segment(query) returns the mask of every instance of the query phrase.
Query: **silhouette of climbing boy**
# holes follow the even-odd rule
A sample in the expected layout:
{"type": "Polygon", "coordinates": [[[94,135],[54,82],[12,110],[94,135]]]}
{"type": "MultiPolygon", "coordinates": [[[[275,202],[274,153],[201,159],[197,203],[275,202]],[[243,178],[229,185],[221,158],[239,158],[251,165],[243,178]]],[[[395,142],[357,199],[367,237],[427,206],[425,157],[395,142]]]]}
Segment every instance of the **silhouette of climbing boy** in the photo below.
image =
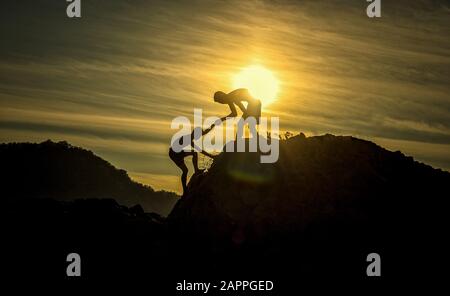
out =
{"type": "Polygon", "coordinates": [[[220,119],[223,120],[227,117],[236,117],[237,113],[235,105],[239,107],[243,113],[242,117],[245,119],[249,117],[253,117],[256,119],[256,123],[259,124],[261,113],[261,101],[251,96],[248,89],[243,88],[239,88],[227,94],[221,91],[215,92],[214,97],[214,101],[221,104],[228,104],[232,113],[220,119]],[[244,106],[242,102],[247,102],[247,107],[244,106]]]}
{"type": "MultiPolygon", "coordinates": [[[[247,88],[239,88],[227,94],[221,91],[215,92],[214,97],[214,101],[221,104],[228,104],[231,111],[230,114],[220,119],[222,121],[229,117],[236,117],[237,113],[235,105],[239,107],[239,108],[243,113],[242,117],[244,120],[250,117],[254,118],[256,122],[249,122],[249,128],[251,132],[252,136],[257,137],[258,136],[256,128],[260,121],[261,113],[261,101],[251,96],[247,88]],[[247,107],[243,106],[243,102],[247,102],[247,107]]],[[[241,138],[243,133],[243,129],[244,125],[242,120],[238,124],[238,130],[236,138],[241,138]]]]}
{"type": "Polygon", "coordinates": [[[200,126],[194,129],[191,134],[186,134],[175,140],[172,144],[169,149],[169,156],[172,161],[182,170],[181,180],[183,188],[183,196],[187,191],[187,181],[188,169],[183,159],[188,156],[193,156],[192,160],[194,168],[194,175],[204,172],[198,168],[198,155],[196,149],[201,153],[209,157],[214,158],[214,156],[205,151],[201,149],[196,145],[195,145],[194,141],[200,139],[200,137],[207,134],[213,129],[215,125],[214,124],[209,128],[203,131],[200,126]],[[173,148],[174,144],[178,146],[177,148],[181,148],[181,152],[176,152],[173,148]],[[186,148],[188,149],[186,152],[186,148]]]}

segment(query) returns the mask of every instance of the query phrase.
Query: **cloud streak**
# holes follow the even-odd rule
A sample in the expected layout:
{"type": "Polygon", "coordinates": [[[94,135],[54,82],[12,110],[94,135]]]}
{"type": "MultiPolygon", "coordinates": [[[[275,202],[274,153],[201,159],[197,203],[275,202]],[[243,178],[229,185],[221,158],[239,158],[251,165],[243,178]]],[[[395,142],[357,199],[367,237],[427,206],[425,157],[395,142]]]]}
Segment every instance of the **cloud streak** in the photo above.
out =
{"type": "Polygon", "coordinates": [[[264,107],[263,115],[280,116],[282,129],[312,134],[329,133],[356,135],[386,143],[393,149],[409,151],[416,157],[438,167],[449,168],[450,159],[450,129],[450,23],[448,1],[383,1],[382,18],[377,20],[366,18],[364,1],[213,1],[84,1],[82,20],[71,20],[65,17],[65,1],[8,1],[2,11],[2,46],[0,50],[0,127],[2,141],[58,139],[70,139],[76,145],[86,146],[143,179],[166,184],[179,173],[165,155],[171,137],[170,122],[176,115],[192,116],[193,108],[203,108],[207,115],[227,114],[226,108],[212,103],[211,96],[215,90],[230,90],[232,76],[248,64],[259,63],[272,70],[281,82],[279,98],[275,103],[264,107]]]}

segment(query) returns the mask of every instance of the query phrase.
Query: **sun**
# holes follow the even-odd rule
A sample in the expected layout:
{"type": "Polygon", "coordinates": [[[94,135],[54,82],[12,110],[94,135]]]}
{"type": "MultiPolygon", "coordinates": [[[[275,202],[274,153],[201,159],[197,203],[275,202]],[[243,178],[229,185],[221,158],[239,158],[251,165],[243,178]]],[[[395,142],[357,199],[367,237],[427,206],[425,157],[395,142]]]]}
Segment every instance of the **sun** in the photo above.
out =
{"type": "Polygon", "coordinates": [[[269,70],[262,66],[258,65],[252,65],[245,68],[240,72],[233,77],[233,88],[247,88],[252,96],[262,101],[263,106],[271,103],[276,100],[279,87],[279,83],[277,79],[273,73],[269,70]]]}

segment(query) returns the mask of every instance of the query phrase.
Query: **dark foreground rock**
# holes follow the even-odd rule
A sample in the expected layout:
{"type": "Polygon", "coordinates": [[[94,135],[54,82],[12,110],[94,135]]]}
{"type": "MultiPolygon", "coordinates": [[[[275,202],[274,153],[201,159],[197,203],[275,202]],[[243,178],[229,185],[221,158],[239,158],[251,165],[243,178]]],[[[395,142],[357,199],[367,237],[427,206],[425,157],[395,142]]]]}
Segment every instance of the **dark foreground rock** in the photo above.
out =
{"type": "Polygon", "coordinates": [[[417,273],[417,268],[406,270],[414,256],[417,266],[433,262],[428,256],[441,246],[447,218],[444,210],[445,198],[450,195],[450,174],[415,161],[399,152],[388,151],[370,142],[350,137],[325,136],[307,138],[299,136],[280,142],[280,160],[273,164],[261,164],[257,153],[224,153],[216,160],[208,173],[191,179],[189,193],[178,202],[168,219],[172,237],[198,252],[229,261],[229,256],[255,262],[254,266],[275,266],[282,271],[286,265],[295,266],[296,274],[324,276],[347,275],[365,276],[366,256],[373,251],[379,253],[391,267],[385,271],[394,274],[417,273]],[[423,257],[424,252],[430,254],[423,257]]]}
{"type": "Polygon", "coordinates": [[[283,287],[295,286],[312,278],[322,280],[340,278],[366,280],[367,254],[374,252],[380,254],[382,260],[383,280],[435,277],[439,276],[445,255],[448,219],[446,201],[449,195],[450,174],[415,161],[399,152],[390,152],[370,142],[348,137],[325,136],[316,137],[294,137],[280,143],[280,160],[273,164],[260,164],[257,153],[223,153],[217,158],[209,171],[191,179],[188,192],[176,205],[166,220],[155,214],[147,214],[140,206],[124,207],[112,200],[77,200],[68,202],[45,199],[8,199],[6,217],[7,270],[10,275],[23,276],[25,270],[36,276],[53,276],[65,280],[66,256],[72,252],[79,253],[83,260],[83,279],[132,279],[166,287],[174,285],[178,279],[277,279],[283,287]]]}

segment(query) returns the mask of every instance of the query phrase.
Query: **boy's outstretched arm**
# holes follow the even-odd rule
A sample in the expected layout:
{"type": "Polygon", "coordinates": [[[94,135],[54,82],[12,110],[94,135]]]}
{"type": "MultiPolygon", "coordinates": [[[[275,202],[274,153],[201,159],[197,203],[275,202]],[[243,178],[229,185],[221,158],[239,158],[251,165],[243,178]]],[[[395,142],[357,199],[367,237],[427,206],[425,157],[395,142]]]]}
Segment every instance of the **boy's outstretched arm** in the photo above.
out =
{"type": "MultiPolygon", "coordinates": [[[[229,93],[228,96],[232,97],[233,99],[234,105],[235,103],[244,114],[248,111],[242,103],[242,100],[249,102],[249,101],[253,100],[253,98],[250,94],[247,88],[239,88],[229,93]]],[[[234,107],[234,112],[236,112],[236,110],[234,107]]]]}
{"type": "MultiPolygon", "coordinates": [[[[211,158],[215,158],[215,156],[205,151],[195,144],[194,141],[191,141],[191,147],[195,150],[211,158]]],[[[212,128],[213,127],[209,128],[212,129],[212,128]]]]}
{"type": "Polygon", "coordinates": [[[225,117],[235,117],[237,116],[237,112],[235,107],[234,104],[235,103],[230,103],[228,104],[231,112],[230,114],[225,117]]]}
{"type": "Polygon", "coordinates": [[[235,102],[235,103],[244,114],[248,111],[247,110],[244,105],[243,105],[241,101],[239,101],[235,102]]]}
{"type": "Polygon", "coordinates": [[[208,128],[204,130],[202,130],[202,135],[205,135],[209,133],[215,126],[215,124],[212,125],[208,128]]]}
{"type": "MultiPolygon", "coordinates": [[[[217,123],[216,121],[214,124],[213,124],[208,128],[202,131],[202,135],[206,135],[208,133],[214,128],[217,123]]],[[[202,149],[200,150],[199,151],[199,152],[211,158],[215,158],[215,156],[207,152],[202,149]]],[[[220,119],[220,122],[222,122],[222,119],[220,119]]]]}
{"type": "Polygon", "coordinates": [[[226,117],[222,117],[224,118],[221,118],[217,120],[208,128],[202,131],[202,135],[206,135],[207,134],[213,129],[214,129],[215,126],[221,124],[224,119],[226,119],[226,117]]]}

